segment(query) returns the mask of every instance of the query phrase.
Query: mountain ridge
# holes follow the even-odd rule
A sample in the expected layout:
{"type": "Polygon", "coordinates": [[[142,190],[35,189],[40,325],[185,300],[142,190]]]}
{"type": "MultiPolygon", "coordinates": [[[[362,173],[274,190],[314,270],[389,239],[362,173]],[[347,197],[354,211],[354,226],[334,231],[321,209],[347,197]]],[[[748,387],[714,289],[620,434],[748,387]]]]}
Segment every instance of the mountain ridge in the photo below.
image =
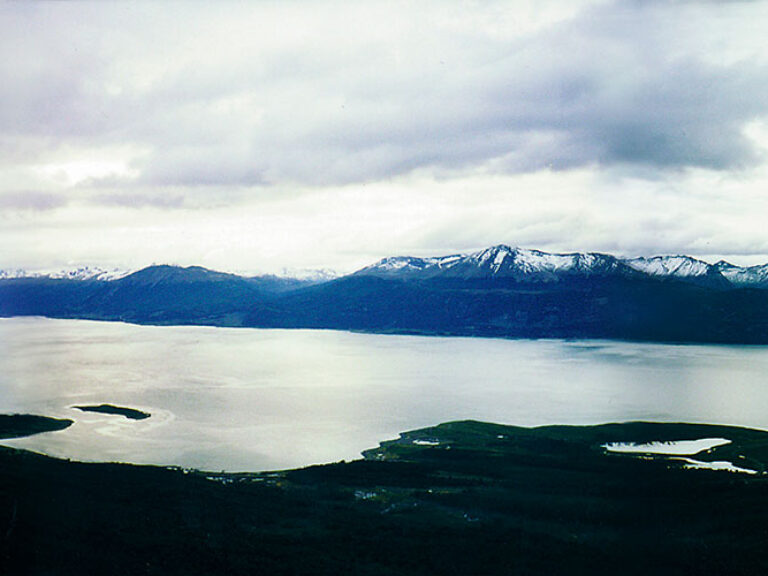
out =
{"type": "Polygon", "coordinates": [[[651,277],[673,279],[723,288],[730,286],[768,288],[768,264],[746,267],[740,267],[724,261],[713,264],[685,255],[622,258],[605,253],[593,252],[551,253],[533,249],[526,249],[500,244],[473,253],[423,258],[408,256],[387,257],[352,274],[359,275],[373,275],[383,277],[399,277],[413,279],[464,277],[508,278],[546,282],[557,281],[563,275],[616,275],[631,276],[638,273],[651,277]]]}
{"type": "Polygon", "coordinates": [[[627,260],[600,253],[554,254],[499,245],[470,254],[428,258],[388,257],[348,275],[325,281],[304,281],[273,277],[246,277],[195,267],[156,265],[113,280],[38,277],[0,279],[0,317],[32,315],[166,325],[206,325],[239,327],[332,329],[384,333],[525,338],[587,338],[674,342],[703,342],[768,344],[768,267],[741,268],[726,263],[708,264],[689,257],[677,256],[627,260]]]}
{"type": "Polygon", "coordinates": [[[211,279],[226,277],[232,278],[290,280],[315,284],[353,275],[362,275],[409,279],[454,278],[510,278],[523,281],[552,282],[565,275],[622,275],[629,276],[639,273],[652,277],[680,280],[724,288],[730,286],[768,288],[768,263],[750,266],[738,266],[722,260],[714,264],[686,255],[664,255],[625,258],[599,252],[583,252],[555,253],[498,244],[479,251],[431,257],[389,256],[347,275],[338,275],[326,269],[315,274],[245,275],[218,271],[198,266],[182,266],[166,264],[155,264],[136,270],[114,268],[109,270],[96,266],[83,266],[51,272],[28,272],[22,269],[0,269],[0,280],[27,278],[40,278],[73,280],[114,281],[150,271],[164,270],[168,273],[210,274],[211,279]]]}

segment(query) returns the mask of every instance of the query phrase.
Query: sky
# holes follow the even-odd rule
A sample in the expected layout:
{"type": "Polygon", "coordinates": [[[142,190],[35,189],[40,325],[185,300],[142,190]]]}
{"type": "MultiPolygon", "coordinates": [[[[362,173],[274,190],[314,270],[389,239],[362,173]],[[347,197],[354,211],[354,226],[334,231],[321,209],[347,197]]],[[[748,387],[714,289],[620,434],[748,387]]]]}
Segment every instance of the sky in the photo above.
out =
{"type": "Polygon", "coordinates": [[[5,2],[0,12],[0,268],[59,269],[82,265],[135,269],[154,263],[194,265],[247,274],[323,269],[349,272],[386,256],[466,253],[500,243],[557,252],[596,251],[628,256],[684,253],[713,262],[721,258],[743,265],[768,261],[768,1],[642,0],[310,2],[5,2]]]}

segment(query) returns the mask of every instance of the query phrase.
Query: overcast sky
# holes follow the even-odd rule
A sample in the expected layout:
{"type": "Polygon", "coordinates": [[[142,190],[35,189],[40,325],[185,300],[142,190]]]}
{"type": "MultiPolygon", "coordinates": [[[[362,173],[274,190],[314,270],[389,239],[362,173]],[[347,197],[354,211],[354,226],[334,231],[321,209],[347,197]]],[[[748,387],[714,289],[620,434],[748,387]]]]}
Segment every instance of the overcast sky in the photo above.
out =
{"type": "Polygon", "coordinates": [[[255,273],[307,268],[330,268],[346,272],[388,255],[438,255],[469,251],[500,243],[553,251],[603,251],[625,256],[685,253],[711,260],[724,257],[740,265],[768,260],[768,2],[627,0],[607,1],[439,2],[49,3],[0,3],[0,268],[50,269],[82,264],[133,269],[153,263],[197,264],[221,270],[255,273]]]}

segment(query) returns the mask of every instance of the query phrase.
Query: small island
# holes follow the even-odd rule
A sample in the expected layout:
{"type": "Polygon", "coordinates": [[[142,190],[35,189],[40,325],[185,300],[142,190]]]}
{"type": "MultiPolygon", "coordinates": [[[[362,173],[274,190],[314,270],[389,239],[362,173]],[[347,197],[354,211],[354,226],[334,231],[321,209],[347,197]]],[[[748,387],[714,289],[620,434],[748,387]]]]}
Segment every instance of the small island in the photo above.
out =
{"type": "Polygon", "coordinates": [[[90,405],[76,406],[72,407],[82,411],[118,415],[120,415],[133,420],[141,420],[149,418],[152,414],[131,408],[117,406],[109,404],[102,404],[100,405],[90,405]]]}

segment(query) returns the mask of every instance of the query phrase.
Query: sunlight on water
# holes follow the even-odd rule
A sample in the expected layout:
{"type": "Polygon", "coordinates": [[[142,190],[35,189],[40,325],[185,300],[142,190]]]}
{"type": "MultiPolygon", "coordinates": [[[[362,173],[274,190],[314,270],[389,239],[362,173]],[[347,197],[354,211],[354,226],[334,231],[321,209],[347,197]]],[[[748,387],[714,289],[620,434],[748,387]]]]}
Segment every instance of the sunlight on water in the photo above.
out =
{"type": "Polygon", "coordinates": [[[683,346],[596,341],[545,341],[369,335],[329,331],[231,329],[203,327],[159,327],[36,318],[0,319],[0,413],[25,412],[75,419],[76,423],[67,430],[2,443],[68,458],[177,465],[215,470],[264,470],[357,458],[360,451],[407,430],[457,419],[475,419],[526,426],[559,423],[580,424],[644,419],[732,424],[768,429],[768,349],[736,346],[683,346]],[[142,421],[75,410],[72,405],[111,403],[151,412],[152,417],[142,421]]]}

